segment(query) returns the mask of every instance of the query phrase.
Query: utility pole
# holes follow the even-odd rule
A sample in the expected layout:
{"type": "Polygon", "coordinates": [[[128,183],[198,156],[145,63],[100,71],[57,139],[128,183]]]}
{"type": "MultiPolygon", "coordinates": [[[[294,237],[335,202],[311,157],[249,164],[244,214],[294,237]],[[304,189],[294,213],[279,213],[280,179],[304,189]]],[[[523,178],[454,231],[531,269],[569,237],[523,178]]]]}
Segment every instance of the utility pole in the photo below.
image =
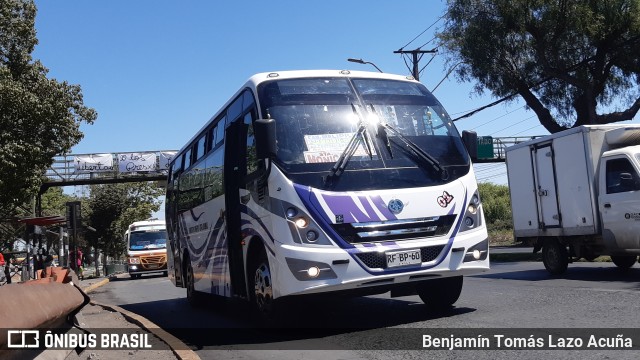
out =
{"type": "Polygon", "coordinates": [[[426,50],[417,49],[413,50],[407,50],[399,49],[393,53],[402,54],[412,54],[412,64],[413,62],[412,71],[412,75],[415,79],[415,80],[419,81],[419,72],[420,72],[418,64],[422,54],[429,53],[436,53],[438,49],[426,50]]]}

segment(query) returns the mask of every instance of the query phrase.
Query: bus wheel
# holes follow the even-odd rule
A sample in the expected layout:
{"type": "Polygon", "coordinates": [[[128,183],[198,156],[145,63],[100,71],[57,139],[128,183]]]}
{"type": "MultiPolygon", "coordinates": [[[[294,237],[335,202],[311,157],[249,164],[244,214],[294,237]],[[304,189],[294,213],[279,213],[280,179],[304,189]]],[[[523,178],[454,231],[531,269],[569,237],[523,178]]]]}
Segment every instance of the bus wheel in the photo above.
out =
{"type": "Polygon", "coordinates": [[[263,250],[261,253],[252,264],[251,270],[249,272],[250,279],[252,280],[250,291],[252,291],[251,297],[254,305],[261,315],[267,317],[272,314],[274,307],[272,278],[267,257],[263,250]]]}
{"type": "Polygon", "coordinates": [[[441,311],[450,308],[458,299],[461,293],[463,282],[463,276],[456,276],[425,281],[416,285],[417,292],[422,301],[428,306],[430,310],[441,311]]]}
{"type": "Polygon", "coordinates": [[[194,273],[191,264],[189,263],[186,268],[186,279],[187,299],[190,305],[196,307],[202,305],[202,294],[195,290],[195,284],[194,273]]]}
{"type": "Polygon", "coordinates": [[[558,275],[563,273],[567,270],[569,261],[568,254],[566,247],[562,244],[556,239],[546,239],[543,246],[542,257],[543,263],[546,269],[550,274],[554,275],[558,275]]]}
{"type": "Polygon", "coordinates": [[[630,268],[636,263],[637,259],[637,257],[633,255],[612,255],[611,258],[612,261],[619,269],[626,270],[630,268]]]}

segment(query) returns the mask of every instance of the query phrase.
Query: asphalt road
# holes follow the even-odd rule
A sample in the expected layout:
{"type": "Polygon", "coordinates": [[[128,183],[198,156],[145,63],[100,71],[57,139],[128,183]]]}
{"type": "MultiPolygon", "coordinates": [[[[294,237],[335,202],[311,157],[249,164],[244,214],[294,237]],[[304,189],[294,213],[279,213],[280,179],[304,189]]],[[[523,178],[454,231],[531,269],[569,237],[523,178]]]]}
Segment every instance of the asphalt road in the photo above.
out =
{"type": "Polygon", "coordinates": [[[416,295],[391,299],[387,295],[348,299],[309,300],[288,308],[279,330],[260,329],[249,308],[242,303],[214,302],[205,308],[191,309],[186,300],[185,289],[176,288],[164,277],[144,277],[138,280],[119,279],[93,292],[92,297],[100,302],[117,305],[146,317],[184,341],[204,359],[389,359],[461,359],[603,359],[637,359],[640,352],[617,350],[428,350],[420,349],[422,334],[446,329],[472,329],[471,333],[481,337],[486,335],[480,328],[511,334],[510,328],[533,328],[537,329],[560,328],[579,329],[610,328],[637,328],[640,323],[640,266],[623,273],[610,263],[573,263],[562,278],[550,277],[541,263],[520,262],[516,263],[493,263],[491,272],[466,278],[463,292],[455,308],[446,313],[436,314],[430,312],[416,295]],[[401,347],[414,350],[386,350],[401,347]]]}

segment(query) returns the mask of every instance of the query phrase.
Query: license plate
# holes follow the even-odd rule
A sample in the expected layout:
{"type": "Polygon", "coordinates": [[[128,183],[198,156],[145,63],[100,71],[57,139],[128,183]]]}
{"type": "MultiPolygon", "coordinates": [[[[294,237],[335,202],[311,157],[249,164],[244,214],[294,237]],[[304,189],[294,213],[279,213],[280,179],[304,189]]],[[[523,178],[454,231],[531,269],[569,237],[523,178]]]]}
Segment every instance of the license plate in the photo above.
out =
{"type": "Polygon", "coordinates": [[[158,268],[158,265],[156,264],[149,264],[148,263],[147,268],[152,269],[158,268]]]}
{"type": "Polygon", "coordinates": [[[395,267],[404,266],[408,265],[421,264],[421,252],[418,248],[414,250],[386,252],[387,264],[387,268],[395,267]]]}

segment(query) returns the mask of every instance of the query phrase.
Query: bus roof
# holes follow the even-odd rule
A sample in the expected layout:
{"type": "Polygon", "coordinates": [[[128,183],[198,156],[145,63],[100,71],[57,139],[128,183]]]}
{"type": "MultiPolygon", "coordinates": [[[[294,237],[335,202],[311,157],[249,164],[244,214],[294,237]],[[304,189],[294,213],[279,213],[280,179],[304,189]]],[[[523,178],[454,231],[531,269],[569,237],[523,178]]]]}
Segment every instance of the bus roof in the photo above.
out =
{"type": "Polygon", "coordinates": [[[133,223],[129,225],[128,230],[132,230],[136,228],[143,227],[149,227],[153,226],[158,227],[166,227],[166,223],[165,220],[147,220],[143,221],[138,221],[133,223]]]}

